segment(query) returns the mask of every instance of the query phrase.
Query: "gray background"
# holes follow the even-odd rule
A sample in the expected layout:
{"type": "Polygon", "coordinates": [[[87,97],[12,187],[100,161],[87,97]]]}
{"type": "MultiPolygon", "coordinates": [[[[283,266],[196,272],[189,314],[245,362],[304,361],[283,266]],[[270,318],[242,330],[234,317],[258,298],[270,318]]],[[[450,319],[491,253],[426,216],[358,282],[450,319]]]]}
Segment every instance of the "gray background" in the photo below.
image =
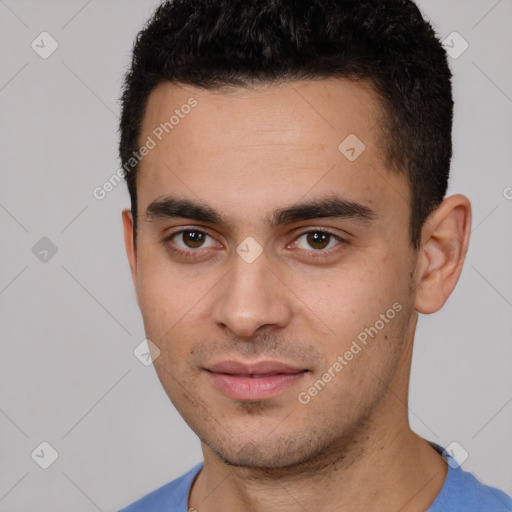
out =
{"type": "MultiPolygon", "coordinates": [[[[143,365],[132,353],[144,338],[143,323],[136,303],[123,243],[120,211],[130,203],[124,182],[100,201],[93,197],[92,189],[103,184],[119,167],[117,155],[118,96],[134,38],[157,1],[46,1],[0,0],[0,29],[2,64],[0,71],[1,151],[0,226],[2,237],[0,256],[0,323],[1,327],[0,390],[0,512],[72,510],[76,512],[113,511],[181,474],[202,459],[199,441],[178,415],[162,389],[152,367],[143,365]],[[60,47],[45,60],[30,47],[43,30],[49,32],[60,47]],[[59,454],[48,470],[38,466],[51,452],[37,447],[46,440],[59,454]],[[49,243],[50,239],[58,251],[40,262],[49,243]]],[[[452,175],[449,193],[461,192],[469,196],[473,205],[473,233],[465,268],[455,292],[440,313],[420,318],[414,353],[410,401],[410,423],[419,434],[444,446],[456,440],[470,455],[462,465],[483,480],[512,493],[510,432],[512,425],[512,273],[510,269],[512,250],[512,172],[512,65],[512,0],[423,0],[421,7],[443,39],[456,30],[470,45],[460,57],[451,59],[456,105],[452,175]]]]}

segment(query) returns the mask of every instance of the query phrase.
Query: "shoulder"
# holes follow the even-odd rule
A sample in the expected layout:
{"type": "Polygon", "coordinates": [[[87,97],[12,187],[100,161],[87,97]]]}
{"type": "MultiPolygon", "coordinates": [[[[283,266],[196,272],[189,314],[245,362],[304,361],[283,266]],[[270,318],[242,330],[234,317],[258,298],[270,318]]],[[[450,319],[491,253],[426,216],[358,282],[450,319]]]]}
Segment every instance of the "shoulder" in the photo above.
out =
{"type": "Polygon", "coordinates": [[[193,481],[204,464],[200,463],[183,475],[147,494],[135,502],[117,512],[155,512],[163,510],[167,510],[170,512],[187,512],[188,495],[193,481]]]}
{"type": "Polygon", "coordinates": [[[486,485],[481,482],[472,474],[463,470],[459,467],[455,468],[449,467],[445,483],[438,496],[428,512],[453,512],[457,511],[472,512],[512,512],[512,499],[499,489],[486,485]]]}
{"type": "Polygon", "coordinates": [[[512,499],[502,491],[494,487],[486,485],[480,481],[471,473],[463,470],[452,457],[447,456],[446,459],[448,463],[448,472],[443,486],[435,501],[428,510],[428,512],[455,512],[459,511],[470,512],[512,512],[512,499]]]}

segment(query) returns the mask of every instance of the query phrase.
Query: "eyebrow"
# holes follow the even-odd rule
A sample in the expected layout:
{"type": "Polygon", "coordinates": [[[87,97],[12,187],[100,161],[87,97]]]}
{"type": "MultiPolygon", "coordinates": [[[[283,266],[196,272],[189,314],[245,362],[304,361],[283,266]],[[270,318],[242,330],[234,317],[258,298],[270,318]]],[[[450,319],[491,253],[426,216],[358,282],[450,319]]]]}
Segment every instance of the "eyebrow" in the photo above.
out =
{"type": "MultiPolygon", "coordinates": [[[[335,196],[309,200],[275,210],[266,220],[266,224],[271,228],[300,221],[322,218],[338,218],[351,219],[369,223],[378,217],[376,211],[362,204],[335,196]]],[[[146,209],[146,218],[150,221],[156,219],[185,218],[221,226],[230,226],[228,219],[211,207],[186,199],[168,196],[152,202],[146,209]]]]}

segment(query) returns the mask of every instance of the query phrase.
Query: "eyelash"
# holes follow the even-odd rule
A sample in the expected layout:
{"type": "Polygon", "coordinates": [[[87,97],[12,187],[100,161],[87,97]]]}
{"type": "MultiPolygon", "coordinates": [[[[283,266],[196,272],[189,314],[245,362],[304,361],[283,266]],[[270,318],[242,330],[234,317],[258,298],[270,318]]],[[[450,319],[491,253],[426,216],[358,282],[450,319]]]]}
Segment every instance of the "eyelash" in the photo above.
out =
{"type": "MultiPolygon", "coordinates": [[[[336,246],[327,250],[318,250],[312,249],[306,252],[311,253],[311,257],[315,258],[328,256],[337,251],[336,247],[340,245],[346,245],[348,242],[344,239],[325,229],[311,229],[306,231],[299,233],[292,243],[295,242],[303,236],[312,233],[321,233],[329,236],[339,242],[336,246]]],[[[198,229],[188,228],[173,232],[164,237],[163,241],[171,251],[186,258],[194,258],[197,253],[201,251],[201,248],[196,249],[184,250],[170,244],[173,238],[180,234],[193,231],[213,238],[212,236],[205,231],[197,230],[198,229]]]]}

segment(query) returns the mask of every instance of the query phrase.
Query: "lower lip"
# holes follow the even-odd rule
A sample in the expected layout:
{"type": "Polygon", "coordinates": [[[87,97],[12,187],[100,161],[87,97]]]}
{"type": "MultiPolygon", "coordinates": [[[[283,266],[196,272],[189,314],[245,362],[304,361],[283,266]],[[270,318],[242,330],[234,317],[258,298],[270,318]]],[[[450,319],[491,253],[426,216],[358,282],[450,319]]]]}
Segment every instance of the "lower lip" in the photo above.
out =
{"type": "Polygon", "coordinates": [[[263,377],[250,377],[208,372],[216,388],[227,397],[237,400],[258,400],[270,398],[274,396],[285,389],[290,387],[299,382],[305,376],[306,370],[299,373],[287,374],[279,374],[263,377]]]}

